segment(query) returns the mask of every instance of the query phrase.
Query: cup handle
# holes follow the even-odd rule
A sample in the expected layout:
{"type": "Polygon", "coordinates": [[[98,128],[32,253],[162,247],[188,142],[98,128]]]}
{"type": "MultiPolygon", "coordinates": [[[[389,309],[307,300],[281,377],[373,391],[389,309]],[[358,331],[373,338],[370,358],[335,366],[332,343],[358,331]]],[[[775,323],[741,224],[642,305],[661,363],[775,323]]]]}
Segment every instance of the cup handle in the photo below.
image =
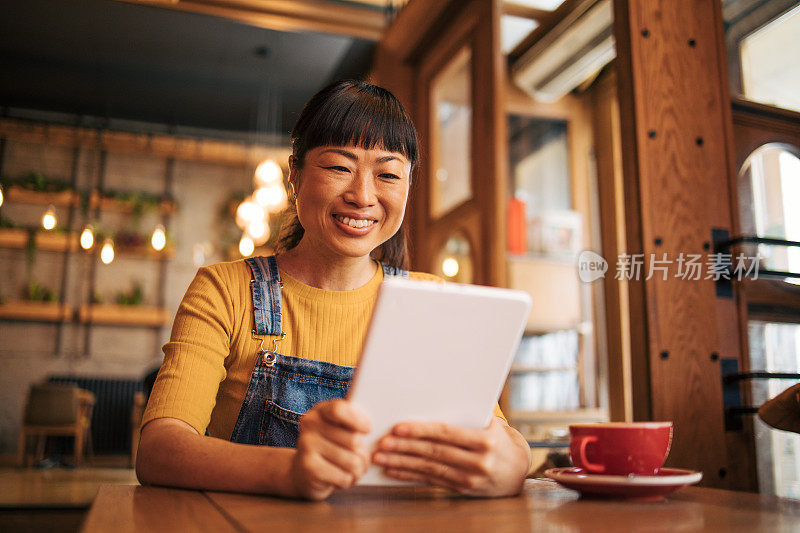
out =
{"type": "Polygon", "coordinates": [[[598,441],[598,436],[590,435],[582,438],[582,439],[579,445],[579,454],[580,460],[585,469],[590,472],[599,474],[605,472],[605,465],[591,462],[586,458],[586,449],[589,444],[598,441]]]}

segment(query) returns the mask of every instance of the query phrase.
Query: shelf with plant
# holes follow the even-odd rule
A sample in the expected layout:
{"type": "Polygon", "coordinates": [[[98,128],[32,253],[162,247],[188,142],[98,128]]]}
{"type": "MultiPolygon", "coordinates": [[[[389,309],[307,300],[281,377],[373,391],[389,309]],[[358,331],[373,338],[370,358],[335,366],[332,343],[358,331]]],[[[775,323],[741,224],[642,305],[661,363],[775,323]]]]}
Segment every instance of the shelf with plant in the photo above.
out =
{"type": "Polygon", "coordinates": [[[49,230],[16,224],[6,218],[0,217],[0,248],[24,249],[31,248],[38,250],[61,252],[78,250],[78,235],[65,228],[59,227],[49,230]]]}
{"type": "Polygon", "coordinates": [[[143,192],[126,192],[107,190],[101,192],[95,189],[90,192],[88,204],[89,208],[132,214],[138,216],[150,211],[157,212],[162,215],[171,215],[177,211],[177,203],[172,199],[164,195],[160,195],[143,192]]]}
{"type": "Polygon", "coordinates": [[[115,303],[105,303],[99,295],[95,294],[91,304],[80,305],[78,312],[79,321],[83,323],[110,325],[148,326],[159,327],[169,323],[169,312],[164,308],[155,306],[143,305],[143,291],[140,284],[136,284],[128,291],[123,291],[116,294],[115,303]]]}
{"type": "Polygon", "coordinates": [[[80,205],[81,201],[81,194],[74,190],[67,181],[48,178],[38,172],[31,172],[17,179],[3,178],[0,181],[5,199],[10,202],[38,205],[50,205],[67,207],[80,205]]]}
{"type": "Polygon", "coordinates": [[[93,245],[84,252],[100,255],[104,244],[109,241],[113,243],[114,257],[125,257],[155,259],[169,259],[174,255],[175,247],[174,238],[168,234],[164,234],[165,244],[159,251],[152,246],[152,236],[133,231],[120,231],[114,232],[94,229],[93,234],[93,245]]]}
{"type": "Polygon", "coordinates": [[[72,320],[74,309],[69,305],[59,303],[57,293],[36,281],[32,280],[25,289],[22,299],[6,301],[0,294],[0,319],[49,322],[58,322],[72,320]]]}

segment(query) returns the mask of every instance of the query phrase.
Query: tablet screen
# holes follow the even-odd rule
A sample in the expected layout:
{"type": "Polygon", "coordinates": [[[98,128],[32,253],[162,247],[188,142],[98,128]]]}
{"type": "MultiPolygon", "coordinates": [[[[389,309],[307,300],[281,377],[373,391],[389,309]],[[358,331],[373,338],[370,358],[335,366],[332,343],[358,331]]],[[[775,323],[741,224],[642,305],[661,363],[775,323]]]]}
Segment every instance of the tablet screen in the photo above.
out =
{"type": "MultiPolygon", "coordinates": [[[[369,449],[396,424],[403,421],[434,421],[471,428],[487,427],[524,330],[531,307],[530,295],[522,291],[476,286],[391,279],[385,281],[381,286],[349,397],[371,419],[372,429],[366,440],[369,449]]],[[[358,484],[407,484],[382,475],[379,467],[373,466],[358,484]]]]}

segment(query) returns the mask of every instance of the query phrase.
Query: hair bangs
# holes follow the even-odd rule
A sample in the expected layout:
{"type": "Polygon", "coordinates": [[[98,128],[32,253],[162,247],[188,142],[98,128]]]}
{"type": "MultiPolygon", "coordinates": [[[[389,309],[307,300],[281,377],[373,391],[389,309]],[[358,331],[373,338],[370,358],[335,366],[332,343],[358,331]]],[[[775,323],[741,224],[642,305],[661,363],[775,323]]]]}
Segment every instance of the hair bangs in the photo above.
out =
{"type": "Polygon", "coordinates": [[[410,117],[397,99],[385,89],[364,83],[351,82],[346,84],[339,83],[322,90],[324,97],[318,103],[314,97],[306,106],[316,108],[313,113],[303,113],[292,134],[293,140],[293,151],[296,156],[301,156],[311,149],[325,145],[343,146],[351,144],[366,149],[378,148],[403,154],[411,163],[412,169],[416,166],[418,155],[416,132],[410,117]]]}

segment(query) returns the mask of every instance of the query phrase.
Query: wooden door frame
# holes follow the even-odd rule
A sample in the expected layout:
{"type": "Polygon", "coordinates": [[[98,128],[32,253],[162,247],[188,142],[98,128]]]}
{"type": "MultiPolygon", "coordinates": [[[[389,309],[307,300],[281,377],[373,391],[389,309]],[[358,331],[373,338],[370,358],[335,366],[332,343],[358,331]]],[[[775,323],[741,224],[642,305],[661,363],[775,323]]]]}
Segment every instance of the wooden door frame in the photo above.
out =
{"type": "Polygon", "coordinates": [[[447,232],[459,230],[468,235],[474,252],[475,283],[504,286],[506,282],[504,201],[506,193],[505,178],[506,155],[503,100],[504,96],[504,67],[499,39],[501,7],[500,0],[415,0],[402,9],[378,45],[371,78],[376,83],[386,86],[398,96],[412,115],[420,135],[421,163],[415,173],[407,217],[411,238],[412,268],[433,271],[433,257],[447,232]],[[432,65],[441,65],[467,41],[472,47],[473,132],[482,132],[472,136],[472,198],[437,220],[431,220],[429,204],[430,185],[429,152],[425,147],[430,146],[428,96],[432,65]],[[427,64],[427,78],[422,74],[427,64]]]}
{"type": "Polygon", "coordinates": [[[433,263],[438,251],[450,234],[461,232],[468,240],[473,261],[475,282],[486,279],[485,264],[480,260],[481,244],[480,204],[476,199],[480,187],[475,156],[478,140],[476,135],[477,93],[475,54],[476,49],[475,29],[479,22],[476,6],[474,2],[456,16],[447,29],[421,55],[418,61],[415,88],[415,98],[417,105],[415,112],[416,125],[426,153],[418,174],[422,179],[416,191],[417,196],[414,202],[414,223],[416,228],[417,266],[425,271],[436,272],[436,267],[433,263]],[[471,128],[470,197],[437,217],[432,216],[432,191],[435,172],[433,168],[433,154],[437,152],[434,117],[431,107],[431,86],[435,78],[464,48],[470,52],[470,68],[471,128]]]}

